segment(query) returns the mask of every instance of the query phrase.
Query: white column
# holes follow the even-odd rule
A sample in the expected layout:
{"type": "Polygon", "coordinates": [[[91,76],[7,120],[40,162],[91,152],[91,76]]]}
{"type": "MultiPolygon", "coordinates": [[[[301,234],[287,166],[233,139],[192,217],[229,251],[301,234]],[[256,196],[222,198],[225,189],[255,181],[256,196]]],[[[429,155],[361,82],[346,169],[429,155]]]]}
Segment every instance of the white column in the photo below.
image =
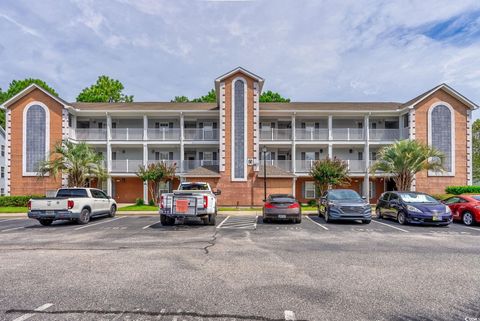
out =
{"type": "Polygon", "coordinates": [[[107,113],[107,141],[111,139],[111,134],[112,122],[111,115],[107,113]]]}
{"type": "Polygon", "coordinates": [[[369,120],[369,116],[368,114],[364,116],[364,123],[365,137],[365,141],[369,142],[369,135],[370,137],[369,133],[370,125],[369,120]]]}
{"type": "Polygon", "coordinates": [[[296,187],[297,177],[295,177],[293,179],[292,190],[292,194],[295,198],[296,196],[296,187]]]}
{"type": "Polygon", "coordinates": [[[334,116],[330,115],[328,117],[328,139],[331,140],[333,139],[333,117],[334,116]]]}
{"type": "Polygon", "coordinates": [[[369,187],[370,189],[369,180],[370,175],[369,171],[370,153],[368,140],[365,144],[364,150],[365,168],[365,175],[363,184],[363,196],[365,196],[369,201],[369,187]]]}
{"type": "Polygon", "coordinates": [[[107,195],[111,196],[113,198],[116,196],[112,195],[113,190],[112,185],[112,177],[108,177],[107,180],[107,195]]]}
{"type": "MultiPolygon", "coordinates": [[[[291,151],[292,153],[291,157],[292,161],[291,169],[294,174],[296,171],[296,115],[297,114],[293,113],[291,119],[292,139],[292,147],[291,151]]],[[[294,179],[294,190],[295,188],[295,180],[297,179],[294,179]]]]}
{"type": "Polygon", "coordinates": [[[180,113],[180,165],[181,163],[180,167],[182,174],[184,170],[184,114],[182,113],[180,113]]]}
{"type": "Polygon", "coordinates": [[[148,138],[148,117],[147,115],[143,115],[143,140],[147,140],[148,138]]]}
{"type": "Polygon", "coordinates": [[[328,145],[328,158],[332,159],[333,157],[333,145],[334,144],[330,143],[328,145]]]}

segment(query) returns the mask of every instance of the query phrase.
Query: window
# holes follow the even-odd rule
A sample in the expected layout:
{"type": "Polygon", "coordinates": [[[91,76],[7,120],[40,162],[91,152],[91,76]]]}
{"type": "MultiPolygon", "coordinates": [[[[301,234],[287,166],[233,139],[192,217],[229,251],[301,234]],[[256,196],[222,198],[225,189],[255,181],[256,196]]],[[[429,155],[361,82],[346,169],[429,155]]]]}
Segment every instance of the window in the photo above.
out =
{"type": "Polygon", "coordinates": [[[1,145],[1,156],[4,157],[5,155],[5,145],[1,145]]]}
{"type": "Polygon", "coordinates": [[[23,176],[32,176],[36,175],[39,165],[46,157],[48,152],[49,132],[49,114],[46,106],[38,102],[34,102],[29,105],[28,104],[24,110],[23,129],[23,176]]]}
{"type": "Polygon", "coordinates": [[[428,173],[435,175],[454,175],[454,168],[453,164],[454,154],[453,144],[454,140],[453,133],[453,109],[445,103],[440,103],[431,107],[429,111],[429,144],[436,149],[442,152],[445,158],[443,164],[446,173],[428,173]]]}
{"type": "Polygon", "coordinates": [[[304,197],[307,199],[315,199],[316,197],[316,190],[314,182],[305,182],[304,189],[304,197]]]}
{"type": "Polygon", "coordinates": [[[2,188],[0,189],[0,193],[1,195],[0,196],[3,196],[5,195],[4,190],[4,188],[2,188]]]}
{"type": "Polygon", "coordinates": [[[403,115],[403,127],[405,128],[409,127],[409,113],[407,113],[403,115]]]}
{"type": "Polygon", "coordinates": [[[72,197],[83,198],[87,198],[88,196],[86,189],[60,189],[57,193],[56,197],[72,197]]]}
{"type": "Polygon", "coordinates": [[[0,177],[3,178],[5,177],[5,169],[2,165],[1,170],[1,172],[0,177]]]}
{"type": "Polygon", "coordinates": [[[451,204],[460,203],[460,198],[458,197],[452,197],[444,201],[444,204],[448,205],[451,204]]]}
{"type": "Polygon", "coordinates": [[[246,179],[246,125],[245,86],[245,82],[239,79],[234,81],[234,88],[232,120],[233,142],[232,146],[233,152],[233,179],[242,180],[246,179]]]}

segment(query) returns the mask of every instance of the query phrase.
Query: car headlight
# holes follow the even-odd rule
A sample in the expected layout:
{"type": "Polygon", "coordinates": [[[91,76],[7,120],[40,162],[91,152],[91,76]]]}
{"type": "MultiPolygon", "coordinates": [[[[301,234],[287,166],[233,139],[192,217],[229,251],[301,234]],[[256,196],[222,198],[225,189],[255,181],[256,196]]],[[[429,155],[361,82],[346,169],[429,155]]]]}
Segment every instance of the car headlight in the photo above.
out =
{"type": "Polygon", "coordinates": [[[447,205],[446,207],[446,212],[447,214],[451,214],[451,210],[447,205]]]}
{"type": "Polygon", "coordinates": [[[411,205],[407,205],[407,210],[411,212],[422,213],[422,211],[415,207],[411,205]]]}

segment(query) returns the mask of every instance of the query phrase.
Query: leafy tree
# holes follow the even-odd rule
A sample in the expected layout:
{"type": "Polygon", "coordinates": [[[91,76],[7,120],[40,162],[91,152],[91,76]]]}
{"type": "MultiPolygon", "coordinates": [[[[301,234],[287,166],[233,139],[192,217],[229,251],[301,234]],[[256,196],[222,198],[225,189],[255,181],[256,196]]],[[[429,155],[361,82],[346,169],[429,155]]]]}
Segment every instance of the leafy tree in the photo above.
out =
{"type": "Polygon", "coordinates": [[[381,149],[378,155],[377,161],[373,164],[370,170],[371,172],[382,171],[387,174],[391,174],[398,190],[405,191],[409,191],[411,187],[415,174],[424,170],[440,171],[444,170],[442,164],[445,156],[439,151],[422,143],[415,140],[402,140],[381,149]]]}
{"type": "Polygon", "coordinates": [[[98,77],[96,83],[89,87],[84,89],[80,93],[76,98],[77,102],[133,102],[133,95],[131,96],[125,95],[123,92],[124,86],[119,80],[113,79],[107,76],[103,75],[98,77]]]}
{"type": "Polygon", "coordinates": [[[171,100],[171,102],[182,103],[190,102],[189,98],[186,96],[175,96],[173,100],[171,100]]]}
{"type": "Polygon", "coordinates": [[[198,98],[195,98],[191,100],[192,102],[203,103],[209,103],[216,102],[216,93],[214,89],[211,89],[207,94],[198,98]]]}
{"type": "Polygon", "coordinates": [[[282,97],[279,93],[268,90],[269,91],[263,92],[260,96],[260,102],[264,103],[267,102],[290,102],[290,100],[291,99],[282,97]]]}
{"type": "MultiPolygon", "coordinates": [[[[29,86],[34,83],[41,87],[53,95],[59,97],[56,91],[48,85],[44,81],[40,79],[31,78],[27,78],[23,80],[13,80],[9,85],[8,89],[4,93],[0,87],[0,104],[2,104],[16,95],[29,86]]],[[[5,127],[5,112],[1,110],[0,115],[0,126],[5,127]]]]}
{"type": "Polygon", "coordinates": [[[156,194],[158,196],[159,192],[160,183],[171,180],[174,178],[176,170],[176,163],[168,164],[167,162],[161,161],[161,162],[150,164],[146,166],[140,165],[137,173],[136,174],[142,181],[147,182],[149,190],[152,199],[155,203],[157,200],[156,194]]]}
{"type": "Polygon", "coordinates": [[[348,166],[347,162],[346,162],[335,157],[333,159],[327,158],[322,160],[318,160],[313,163],[309,174],[313,179],[315,183],[316,188],[320,195],[327,191],[329,187],[334,186],[341,186],[346,184],[350,182],[348,166]]]}
{"type": "Polygon", "coordinates": [[[478,120],[475,120],[472,126],[472,150],[473,158],[472,156],[473,174],[473,178],[475,183],[477,183],[480,179],[480,119],[476,119],[478,120]]]}
{"type": "Polygon", "coordinates": [[[52,175],[56,178],[63,173],[67,174],[68,187],[84,187],[89,178],[96,178],[101,181],[108,177],[107,171],[104,166],[103,160],[103,156],[97,152],[87,144],[83,142],[76,144],[69,141],[64,141],[56,144],[48,159],[40,163],[39,168],[39,176],[43,177],[48,174],[52,175]]]}

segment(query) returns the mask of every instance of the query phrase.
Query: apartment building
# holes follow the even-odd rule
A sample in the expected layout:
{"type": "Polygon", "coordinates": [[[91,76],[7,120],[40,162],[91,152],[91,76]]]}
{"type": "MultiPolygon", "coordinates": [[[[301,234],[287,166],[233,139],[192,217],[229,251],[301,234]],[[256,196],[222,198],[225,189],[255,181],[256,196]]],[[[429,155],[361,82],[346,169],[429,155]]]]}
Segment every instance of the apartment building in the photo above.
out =
{"type": "Polygon", "coordinates": [[[265,166],[268,193],[291,193],[304,202],[316,197],[314,185],[308,173],[315,160],[336,156],[348,162],[351,178],[351,187],[374,202],[382,192],[396,187],[388,176],[381,172],[370,173],[369,168],[382,147],[402,139],[415,139],[429,144],[445,153],[445,173],[419,173],[412,188],[431,193],[442,193],[447,185],[463,185],[472,183],[471,143],[471,128],[472,110],[478,106],[447,85],[442,84],[406,102],[322,102],[260,103],[259,99],[265,79],[239,67],[214,80],[217,102],[207,103],[136,102],[132,103],[69,103],[48,93],[36,85],[32,85],[5,103],[6,115],[6,154],[7,158],[6,193],[13,195],[41,193],[66,183],[65,178],[56,180],[52,177],[37,179],[36,166],[60,140],[85,141],[104,157],[110,178],[103,182],[92,181],[91,185],[103,188],[119,202],[132,202],[137,198],[148,199],[148,187],[136,176],[139,166],[161,161],[177,164],[177,178],[161,188],[165,191],[173,190],[180,181],[205,181],[222,190],[219,205],[255,205],[262,204],[265,166]]]}

